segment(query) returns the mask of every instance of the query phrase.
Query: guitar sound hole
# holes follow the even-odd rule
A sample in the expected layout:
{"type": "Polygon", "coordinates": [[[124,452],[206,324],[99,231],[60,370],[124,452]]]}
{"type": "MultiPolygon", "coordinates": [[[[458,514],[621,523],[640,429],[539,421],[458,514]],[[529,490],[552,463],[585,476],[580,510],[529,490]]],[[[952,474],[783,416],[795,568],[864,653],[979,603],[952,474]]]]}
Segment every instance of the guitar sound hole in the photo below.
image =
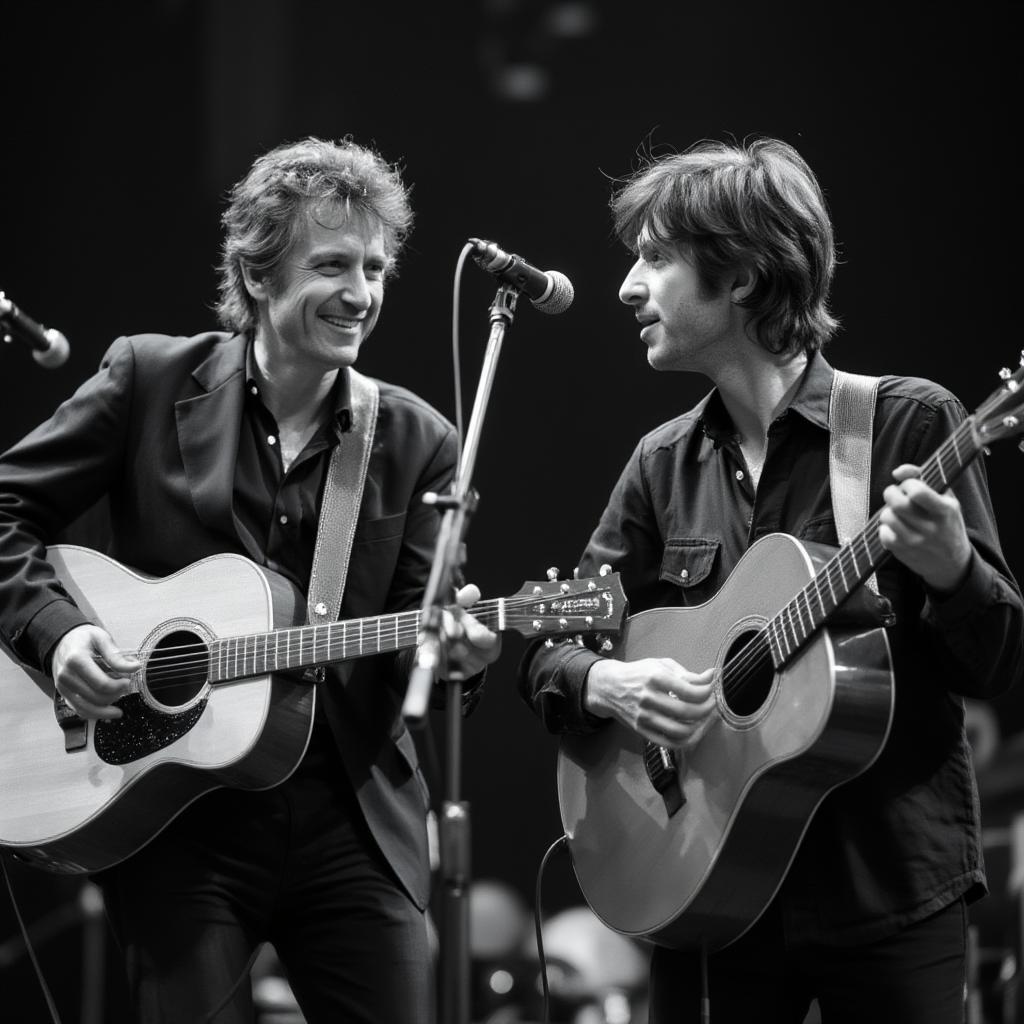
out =
{"type": "Polygon", "coordinates": [[[209,676],[209,651],[205,641],[190,631],[180,630],[172,632],[161,638],[149,656],[146,666],[146,685],[153,698],[166,707],[175,708],[187,704],[201,691],[209,676]]]}
{"type": "Polygon", "coordinates": [[[763,705],[770,695],[774,678],[774,667],[767,646],[755,639],[760,635],[757,631],[751,631],[737,636],[728,650],[723,669],[722,692],[727,705],[734,714],[741,717],[751,716],[763,705]]]}

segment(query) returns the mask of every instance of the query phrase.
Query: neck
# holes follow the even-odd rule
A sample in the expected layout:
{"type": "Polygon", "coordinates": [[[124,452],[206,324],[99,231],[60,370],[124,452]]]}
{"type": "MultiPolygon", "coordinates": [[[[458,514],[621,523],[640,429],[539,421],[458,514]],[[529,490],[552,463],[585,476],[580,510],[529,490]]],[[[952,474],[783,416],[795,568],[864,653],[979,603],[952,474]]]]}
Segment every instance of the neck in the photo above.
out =
{"type": "Polygon", "coordinates": [[[280,425],[311,423],[320,419],[337,378],[338,370],[300,365],[297,361],[276,354],[257,334],[254,344],[255,363],[260,380],[261,398],[280,425]]]}
{"type": "Polygon", "coordinates": [[[809,359],[803,351],[795,355],[773,355],[759,346],[751,345],[742,359],[718,368],[712,378],[744,444],[762,451],[770,424],[790,402],[798,387],[809,359]]]}

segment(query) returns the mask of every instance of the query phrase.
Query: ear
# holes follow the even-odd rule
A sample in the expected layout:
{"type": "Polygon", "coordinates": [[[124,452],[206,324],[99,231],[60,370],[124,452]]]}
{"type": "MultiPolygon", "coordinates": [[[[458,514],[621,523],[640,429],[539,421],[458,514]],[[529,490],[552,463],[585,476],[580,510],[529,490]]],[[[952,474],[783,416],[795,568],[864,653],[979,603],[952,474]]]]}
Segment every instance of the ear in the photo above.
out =
{"type": "Polygon", "coordinates": [[[268,294],[267,276],[263,275],[257,276],[249,265],[244,262],[240,262],[240,267],[246,289],[249,294],[254,300],[259,301],[266,298],[268,294]]]}
{"type": "Polygon", "coordinates": [[[758,276],[754,267],[747,265],[742,265],[736,268],[730,290],[731,300],[735,303],[739,303],[750,297],[758,282],[758,276]]]}

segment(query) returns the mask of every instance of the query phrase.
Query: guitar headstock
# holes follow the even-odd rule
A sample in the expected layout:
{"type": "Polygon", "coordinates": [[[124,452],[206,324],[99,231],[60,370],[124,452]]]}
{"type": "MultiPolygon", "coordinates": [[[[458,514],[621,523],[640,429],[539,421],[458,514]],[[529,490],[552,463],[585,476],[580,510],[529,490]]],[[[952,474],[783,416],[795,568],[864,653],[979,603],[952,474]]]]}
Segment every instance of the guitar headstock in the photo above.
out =
{"type": "Polygon", "coordinates": [[[528,581],[513,595],[505,599],[505,628],[513,629],[528,637],[598,633],[616,633],[621,631],[627,611],[627,602],[618,573],[609,572],[593,578],[564,580],[550,579],[543,581],[528,581]]]}
{"type": "Polygon", "coordinates": [[[1024,432],[1024,352],[1022,352],[1020,365],[1015,372],[1005,367],[999,375],[1003,383],[975,412],[973,417],[978,434],[984,443],[1011,437],[1024,432]]]}

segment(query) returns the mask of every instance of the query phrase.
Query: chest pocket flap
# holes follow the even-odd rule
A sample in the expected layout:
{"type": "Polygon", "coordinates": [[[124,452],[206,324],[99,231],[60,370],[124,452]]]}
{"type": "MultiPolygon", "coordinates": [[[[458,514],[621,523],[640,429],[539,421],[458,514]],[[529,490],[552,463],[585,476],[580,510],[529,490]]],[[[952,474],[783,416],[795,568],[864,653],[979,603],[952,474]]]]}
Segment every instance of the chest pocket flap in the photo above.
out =
{"type": "Polygon", "coordinates": [[[666,543],[661,568],[660,578],[684,588],[694,586],[703,582],[711,572],[720,546],[720,541],[701,538],[669,538],[666,543]]]}

